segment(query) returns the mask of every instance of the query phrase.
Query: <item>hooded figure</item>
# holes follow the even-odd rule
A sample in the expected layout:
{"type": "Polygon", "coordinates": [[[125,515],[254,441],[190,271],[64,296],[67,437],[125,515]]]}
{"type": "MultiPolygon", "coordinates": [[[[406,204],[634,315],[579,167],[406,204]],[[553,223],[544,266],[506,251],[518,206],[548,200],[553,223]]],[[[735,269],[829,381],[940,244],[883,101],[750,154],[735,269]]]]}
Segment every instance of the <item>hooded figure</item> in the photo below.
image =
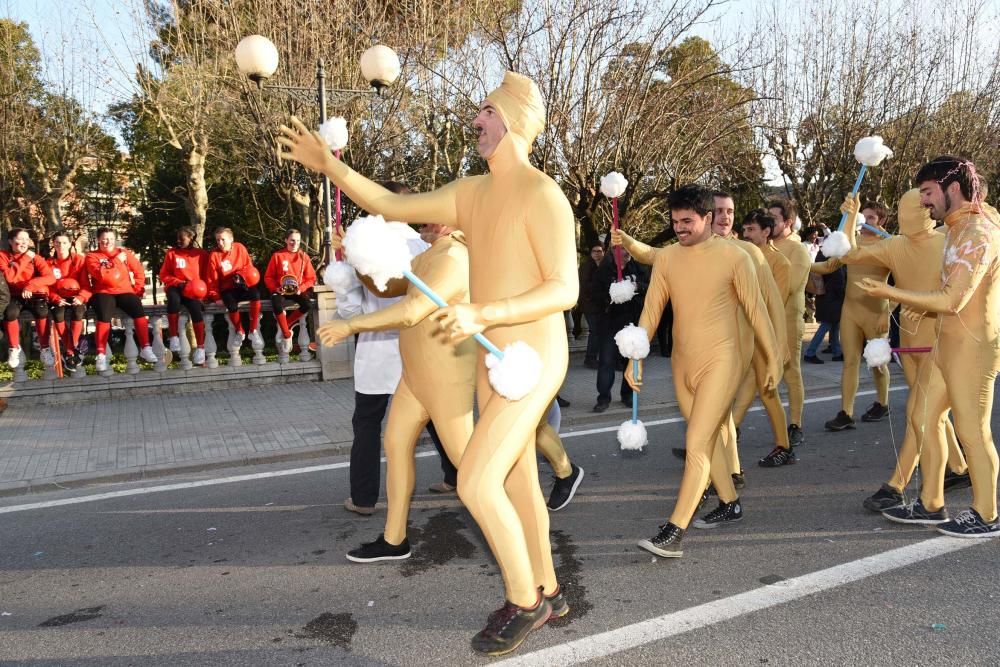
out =
{"type": "MultiPolygon", "coordinates": [[[[475,650],[496,656],[514,650],[532,630],[569,611],[556,580],[549,539],[549,516],[539,485],[535,449],[536,426],[542,422],[567,372],[568,348],[562,312],[574,306],[578,293],[574,220],[569,202],[555,181],[529,164],[530,146],[544,126],[545,111],[537,86],[527,78],[508,71],[501,86],[485,99],[473,124],[480,130],[479,150],[489,165],[489,174],[461,179],[426,194],[395,195],[336,160],[320,137],[293,118],[294,128],[282,128],[282,156],[328,175],[359,207],[390,219],[450,226],[464,232],[469,256],[471,303],[450,305],[431,316],[443,334],[458,342],[483,331],[498,348],[523,340],[541,356],[543,368],[538,386],[524,398],[513,403],[495,393],[488,380],[484,351],[479,349],[476,367],[479,418],[458,469],[458,494],[483,531],[502,572],[506,590],[506,604],[488,617],[487,626],[471,640],[475,650]]],[[[575,491],[583,472],[574,465],[565,487],[575,491]]]]}
{"type": "MultiPolygon", "coordinates": [[[[893,475],[879,491],[864,501],[865,507],[873,511],[882,511],[903,505],[903,491],[908,484],[919,458],[923,472],[920,496],[923,506],[937,510],[944,506],[945,454],[950,470],[949,489],[968,485],[967,466],[948,416],[947,396],[943,378],[931,354],[907,353],[900,356],[904,375],[910,390],[907,402],[907,426],[893,475]],[[931,405],[942,405],[941,409],[930,412],[931,405]]],[[[938,288],[941,278],[931,267],[939,266],[944,255],[945,235],[937,231],[927,209],[921,206],[919,191],[912,188],[902,196],[898,205],[898,222],[901,235],[855,249],[839,260],[849,266],[864,265],[886,269],[892,273],[897,289],[928,293],[938,288]]],[[[937,335],[938,314],[929,311],[911,318],[912,311],[905,311],[900,323],[900,343],[903,348],[934,347],[937,335]]],[[[845,233],[853,240],[857,200],[848,198],[844,205],[849,211],[845,233]]]]}

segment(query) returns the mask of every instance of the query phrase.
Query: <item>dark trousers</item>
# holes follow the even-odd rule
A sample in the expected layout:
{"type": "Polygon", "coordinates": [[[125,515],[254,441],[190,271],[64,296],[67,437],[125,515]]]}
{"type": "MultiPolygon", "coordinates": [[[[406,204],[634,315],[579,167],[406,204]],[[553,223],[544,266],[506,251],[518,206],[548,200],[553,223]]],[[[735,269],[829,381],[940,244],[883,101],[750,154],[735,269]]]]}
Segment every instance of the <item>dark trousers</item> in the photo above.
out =
{"type": "MultiPolygon", "coordinates": [[[[620,353],[614,338],[615,332],[607,329],[600,334],[600,339],[597,380],[598,402],[611,402],[611,390],[614,384],[616,372],[624,368],[625,359],[620,353]]],[[[632,398],[632,389],[625,380],[623,374],[620,389],[620,396],[621,400],[631,404],[632,398]]]]}
{"type": "Polygon", "coordinates": [[[603,315],[597,313],[593,314],[584,314],[589,329],[585,357],[585,362],[597,362],[599,355],[601,332],[603,328],[603,315]]]}
{"type": "Polygon", "coordinates": [[[894,348],[900,347],[900,332],[899,319],[901,315],[901,306],[897,306],[891,315],[890,319],[889,334],[890,346],[894,348]]]}
{"type": "Polygon", "coordinates": [[[361,507],[374,507],[378,499],[380,488],[381,425],[386,412],[391,394],[368,395],[355,392],[355,406],[352,421],[354,435],[351,452],[349,473],[351,497],[355,505],[361,507]]]}
{"type": "Polygon", "coordinates": [[[443,475],[443,481],[451,486],[457,486],[457,469],[448,457],[432,422],[428,422],[426,429],[432,440],[440,458],[440,463],[443,475]]]}

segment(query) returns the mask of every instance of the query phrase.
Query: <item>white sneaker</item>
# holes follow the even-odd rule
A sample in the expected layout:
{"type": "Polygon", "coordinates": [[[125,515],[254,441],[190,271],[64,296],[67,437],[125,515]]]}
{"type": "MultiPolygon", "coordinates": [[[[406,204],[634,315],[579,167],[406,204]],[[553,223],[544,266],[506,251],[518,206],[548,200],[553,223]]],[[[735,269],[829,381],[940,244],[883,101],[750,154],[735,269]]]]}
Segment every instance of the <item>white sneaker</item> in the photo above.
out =
{"type": "Polygon", "coordinates": [[[50,367],[54,366],[55,362],[55,358],[54,354],[50,348],[46,347],[47,348],[41,348],[40,353],[40,357],[43,363],[46,367],[50,367]]]}
{"type": "Polygon", "coordinates": [[[97,354],[95,361],[95,370],[99,373],[106,372],[109,368],[106,354],[97,354]]]}
{"type": "Polygon", "coordinates": [[[178,353],[181,351],[181,345],[180,341],[179,336],[171,336],[169,340],[169,348],[171,352],[178,353]]]}
{"type": "Polygon", "coordinates": [[[8,363],[9,367],[13,369],[18,367],[21,363],[21,348],[19,347],[17,348],[10,348],[9,351],[8,363]]]}
{"type": "Polygon", "coordinates": [[[204,348],[199,347],[195,349],[193,355],[192,360],[192,364],[200,366],[205,364],[206,356],[204,348]]]}
{"type": "Polygon", "coordinates": [[[241,348],[244,341],[245,341],[246,337],[245,333],[237,331],[230,334],[227,347],[231,350],[232,349],[237,349],[241,348]]]}
{"type": "Polygon", "coordinates": [[[144,346],[140,352],[140,358],[150,363],[157,363],[158,359],[150,346],[148,345],[144,346]]]}
{"type": "Polygon", "coordinates": [[[292,347],[292,338],[284,338],[283,333],[279,330],[276,336],[276,345],[278,350],[285,353],[289,353],[292,347]]]}
{"type": "Polygon", "coordinates": [[[264,342],[262,337],[258,329],[256,329],[250,333],[251,346],[255,349],[262,349],[264,346],[264,342]]]}

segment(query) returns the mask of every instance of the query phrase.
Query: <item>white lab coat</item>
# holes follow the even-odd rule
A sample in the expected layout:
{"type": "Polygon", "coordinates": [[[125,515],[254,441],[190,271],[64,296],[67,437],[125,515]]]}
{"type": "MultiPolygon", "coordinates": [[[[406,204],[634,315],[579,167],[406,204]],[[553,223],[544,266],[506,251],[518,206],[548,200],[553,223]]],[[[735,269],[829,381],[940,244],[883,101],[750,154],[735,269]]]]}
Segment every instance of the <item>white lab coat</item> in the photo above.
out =
{"type": "MultiPolygon", "coordinates": [[[[398,330],[376,332],[363,332],[359,334],[355,350],[354,369],[354,386],[358,393],[370,395],[394,394],[401,377],[401,360],[398,342],[398,330]]],[[[396,303],[402,297],[390,298],[381,298],[366,289],[355,274],[349,290],[336,298],[338,316],[344,320],[363,314],[371,313],[396,303]]],[[[402,223],[392,222],[406,239],[412,256],[416,256],[430,247],[412,228],[402,223]]]]}

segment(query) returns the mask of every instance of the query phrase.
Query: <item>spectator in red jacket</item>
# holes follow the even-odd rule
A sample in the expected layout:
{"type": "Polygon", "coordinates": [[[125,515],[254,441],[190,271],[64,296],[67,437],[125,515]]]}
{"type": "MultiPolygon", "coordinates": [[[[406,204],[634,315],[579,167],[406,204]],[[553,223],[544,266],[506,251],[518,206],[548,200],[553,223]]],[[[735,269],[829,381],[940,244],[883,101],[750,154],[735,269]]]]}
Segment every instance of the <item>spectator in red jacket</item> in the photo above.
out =
{"type": "Polygon", "coordinates": [[[160,281],[164,284],[166,291],[169,340],[169,349],[173,352],[180,352],[181,348],[179,334],[179,314],[182,303],[187,310],[190,316],[195,335],[196,345],[192,360],[195,365],[203,365],[205,361],[205,325],[201,298],[185,296],[185,289],[191,281],[203,281],[208,269],[209,254],[197,244],[195,228],[185,225],[177,231],[177,244],[168,250],[159,274],[160,281]]]}
{"type": "Polygon", "coordinates": [[[234,242],[232,229],[220,227],[215,230],[216,247],[209,255],[207,279],[210,300],[224,303],[230,320],[234,326],[235,336],[230,339],[228,346],[230,350],[239,348],[247,337],[239,313],[239,303],[245,301],[249,302],[249,325],[251,341],[263,346],[263,340],[259,334],[260,304],[260,294],[256,286],[260,278],[259,274],[254,267],[247,249],[240,243],[234,242]]]}
{"type": "Polygon", "coordinates": [[[20,343],[20,328],[18,319],[23,309],[28,309],[34,315],[42,360],[48,366],[54,365],[54,356],[49,347],[47,326],[48,322],[48,307],[47,303],[48,289],[56,281],[51,269],[46,261],[32,250],[33,242],[27,229],[15,228],[10,231],[8,238],[10,251],[0,251],[0,269],[9,285],[10,301],[4,311],[4,325],[9,345],[8,365],[14,369],[24,362],[20,343]]]}
{"type": "Polygon", "coordinates": [[[108,371],[107,344],[110,333],[110,322],[116,307],[134,320],[136,336],[141,347],[140,358],[154,364],[157,359],[149,343],[148,321],[141,300],[145,286],[144,268],[139,260],[130,249],[116,247],[116,232],[106,226],[97,230],[98,249],[86,255],[85,264],[91,297],[90,301],[96,314],[96,371],[101,372],[108,371]]]}
{"type": "Polygon", "coordinates": [[[316,274],[309,257],[301,248],[301,232],[295,228],[286,232],[284,249],[275,252],[270,259],[264,278],[266,287],[271,293],[272,308],[278,325],[276,340],[278,347],[290,352],[292,341],[291,327],[310,312],[312,289],[316,282],[316,274]],[[285,312],[286,299],[299,304],[299,309],[287,317],[285,312]]]}
{"type": "Polygon", "coordinates": [[[91,295],[85,267],[85,255],[79,253],[67,234],[57,233],[50,241],[50,255],[48,262],[56,279],[54,286],[49,292],[50,318],[61,341],[64,368],[71,371],[76,369],[82,360],[78,352],[79,341],[83,330],[86,304],[91,295]],[[72,282],[76,283],[76,293],[71,288],[72,282]]]}

